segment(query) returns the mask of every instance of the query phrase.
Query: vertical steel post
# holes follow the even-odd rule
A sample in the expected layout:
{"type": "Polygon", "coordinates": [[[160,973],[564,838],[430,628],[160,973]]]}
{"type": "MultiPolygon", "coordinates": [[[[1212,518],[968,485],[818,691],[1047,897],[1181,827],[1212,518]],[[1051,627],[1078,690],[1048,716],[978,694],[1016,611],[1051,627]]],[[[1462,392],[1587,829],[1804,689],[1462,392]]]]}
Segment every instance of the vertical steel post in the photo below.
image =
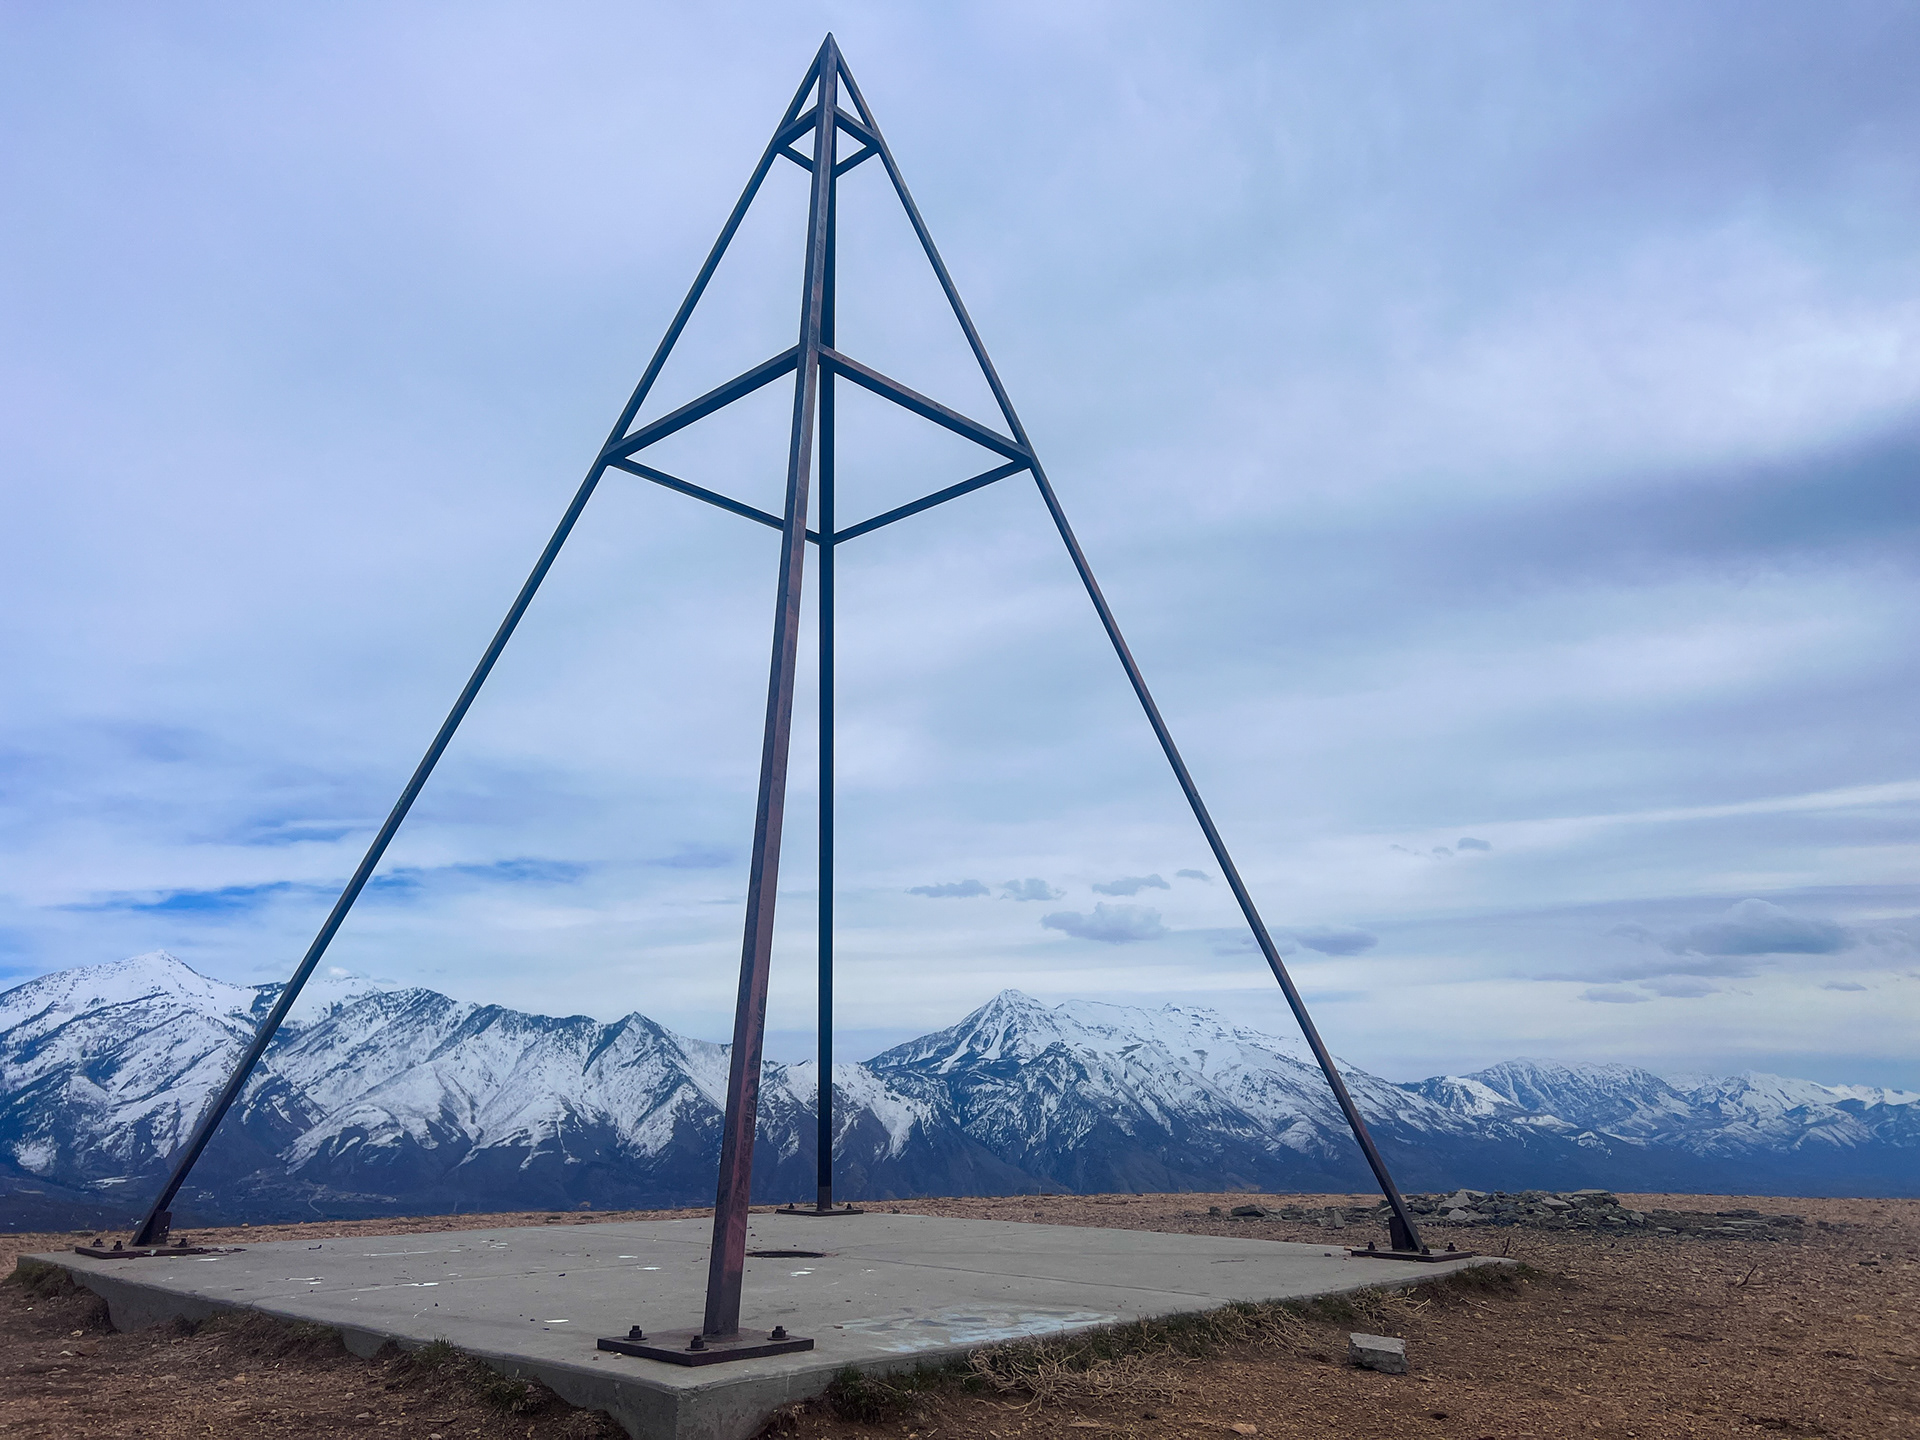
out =
{"type": "Polygon", "coordinates": [[[738,1333],[765,1018],[790,739],[809,495],[820,371],[821,327],[826,288],[826,235],[836,150],[837,49],[829,34],[814,64],[817,92],[813,176],[781,559],[758,798],[706,1297],[702,1334],[724,1338],[738,1333]]]}
{"type": "MultiPolygon", "coordinates": [[[[817,972],[817,1030],[818,1080],[816,1110],[816,1210],[831,1211],[833,1200],[833,1149],[835,1130],[833,1107],[833,973],[835,620],[834,375],[830,370],[820,375],[818,484],[819,616],[819,854],[817,972]]],[[[821,325],[822,344],[831,347],[835,342],[835,309],[837,217],[837,177],[830,180],[825,248],[825,292],[821,325]]]]}

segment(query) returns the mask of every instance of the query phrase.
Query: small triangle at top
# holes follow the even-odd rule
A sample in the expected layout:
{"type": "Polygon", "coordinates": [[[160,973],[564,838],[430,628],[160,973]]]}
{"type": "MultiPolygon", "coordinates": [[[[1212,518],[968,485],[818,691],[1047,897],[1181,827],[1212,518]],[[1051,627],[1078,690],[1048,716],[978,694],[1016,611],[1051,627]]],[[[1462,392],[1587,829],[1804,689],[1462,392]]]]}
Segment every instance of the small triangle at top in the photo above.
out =
{"type": "Polygon", "coordinates": [[[865,125],[871,127],[874,123],[859,94],[858,88],[845,64],[841,62],[836,69],[838,82],[836,100],[838,107],[865,125]]]}

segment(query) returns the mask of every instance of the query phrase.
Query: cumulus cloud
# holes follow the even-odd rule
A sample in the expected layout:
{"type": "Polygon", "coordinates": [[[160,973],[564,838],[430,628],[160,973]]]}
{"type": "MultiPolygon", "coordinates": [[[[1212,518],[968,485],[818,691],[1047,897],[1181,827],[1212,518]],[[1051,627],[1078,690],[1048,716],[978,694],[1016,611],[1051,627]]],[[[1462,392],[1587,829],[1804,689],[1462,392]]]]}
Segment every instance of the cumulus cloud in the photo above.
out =
{"type": "Polygon", "coordinates": [[[1690,951],[1713,956],[1735,956],[1781,954],[1832,954],[1852,947],[1857,942],[1848,928],[1833,922],[1802,918],[1772,903],[1750,898],[1731,907],[1718,920],[1679,931],[1662,941],[1673,954],[1690,951]]]}
{"type": "Polygon", "coordinates": [[[1650,1000],[1649,996],[1623,986],[1602,986],[1590,988],[1583,992],[1580,998],[1589,1002],[1615,1004],[1629,1004],[1646,1003],[1650,1000]]]}
{"type": "Polygon", "coordinates": [[[1378,936],[1358,927],[1333,925],[1325,926],[1293,927],[1284,932],[1302,945],[1325,954],[1339,956],[1357,955],[1373,948],[1378,942],[1378,936]]]}
{"type": "Polygon", "coordinates": [[[1046,901],[1059,898],[1065,893],[1055,889],[1042,879],[1030,878],[1023,880],[1007,881],[1002,887],[1004,897],[1018,901],[1046,901]]]}
{"type": "Polygon", "coordinates": [[[1459,851],[1478,851],[1487,852],[1492,850],[1492,845],[1484,840],[1471,837],[1462,837],[1456,843],[1454,848],[1459,851]]]}
{"type": "Polygon", "coordinates": [[[911,887],[906,893],[932,898],[964,898],[982,896],[990,893],[987,886],[976,879],[967,879],[962,881],[911,887]]]}
{"type": "Polygon", "coordinates": [[[1170,884],[1157,873],[1145,876],[1122,877],[1109,882],[1092,884],[1094,892],[1117,896],[1132,896],[1147,888],[1170,889],[1170,884]]]}
{"type": "Polygon", "coordinates": [[[1607,933],[1663,953],[1636,963],[1608,966],[1611,979],[1634,979],[1677,974],[1739,976],[1754,974],[1763,957],[1789,955],[1829,955],[1852,949],[1863,943],[1878,943],[1878,937],[1834,922],[1798,916],[1777,905],[1750,898],[1731,907],[1717,919],[1675,930],[1658,930],[1634,921],[1613,926],[1607,933]]]}
{"type": "Polygon", "coordinates": [[[1211,884],[1213,878],[1209,873],[1196,869],[1181,869],[1176,871],[1176,878],[1200,880],[1211,884]]]}
{"type": "Polygon", "coordinates": [[[1091,915],[1078,912],[1056,912],[1043,917],[1041,925],[1080,938],[1119,944],[1158,938],[1167,933],[1158,912],[1149,908],[1129,905],[1110,905],[1096,902],[1091,915]]]}

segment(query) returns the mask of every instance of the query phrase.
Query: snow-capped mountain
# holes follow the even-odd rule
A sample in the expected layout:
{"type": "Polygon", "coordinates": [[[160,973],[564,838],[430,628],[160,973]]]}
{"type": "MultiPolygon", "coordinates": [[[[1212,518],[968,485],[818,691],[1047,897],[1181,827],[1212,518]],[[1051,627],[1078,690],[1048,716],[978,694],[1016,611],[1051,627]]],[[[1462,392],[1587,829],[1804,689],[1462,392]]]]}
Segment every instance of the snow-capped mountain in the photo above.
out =
{"type": "MultiPolygon", "coordinates": [[[[1017,991],[1006,991],[957,1025],[888,1051],[867,1062],[868,1068],[901,1087],[915,1081],[944,1104],[970,1138],[1029,1173],[1073,1190],[1225,1188],[1315,1181],[1344,1187],[1353,1172],[1353,1142],[1317,1067],[1301,1057],[1301,1045],[1230,1024],[1209,1010],[1170,1006],[1153,1012],[1078,1000],[1051,1008],[1017,991]]],[[[1471,1128],[1424,1097],[1343,1064],[1343,1073],[1372,1127],[1399,1140],[1454,1138],[1471,1128]]]]}
{"type": "MultiPolygon", "coordinates": [[[[728,1047],[677,1035],[638,1013],[615,1021],[540,1016],[332,975],[296,1009],[177,1204],[182,1216],[258,1218],[465,1209],[696,1204],[711,1201],[728,1047]]],[[[1175,1006],[1149,1011],[1080,1000],[1051,1007],[1008,990],[954,1026],[835,1071],[837,1172],[844,1197],[1126,1189],[1365,1189],[1367,1176],[1322,1079],[1299,1043],[1231,1024],[1207,1009],[1175,1006]]],[[[1405,1188],[1571,1186],[1820,1193],[1920,1193],[1920,1095],[1752,1075],[1670,1081],[1638,1069],[1521,1061],[1400,1086],[1342,1063],[1348,1083],[1405,1188]]],[[[144,1199],[279,987],[226,985],[160,953],[42,977],[0,994],[0,1226],[99,1218],[144,1199]]],[[[812,1197],[815,1067],[766,1065],[754,1175],[759,1199],[812,1197]]]]}
{"type": "Polygon", "coordinates": [[[1793,1185],[1827,1193],[1848,1193],[1849,1184],[1870,1193],[1920,1193],[1920,1092],[1861,1086],[1835,1086],[1753,1072],[1731,1077],[1662,1077],[1631,1067],[1612,1065],[1573,1066],[1538,1060],[1513,1060],[1464,1076],[1437,1077],[1407,1086],[1459,1114],[1490,1123],[1505,1121],[1590,1144],[1631,1143],[1650,1153],[1660,1152],[1795,1177],[1793,1185]],[[1869,1181],[1883,1162],[1889,1171],[1887,1182],[1869,1181]]]}

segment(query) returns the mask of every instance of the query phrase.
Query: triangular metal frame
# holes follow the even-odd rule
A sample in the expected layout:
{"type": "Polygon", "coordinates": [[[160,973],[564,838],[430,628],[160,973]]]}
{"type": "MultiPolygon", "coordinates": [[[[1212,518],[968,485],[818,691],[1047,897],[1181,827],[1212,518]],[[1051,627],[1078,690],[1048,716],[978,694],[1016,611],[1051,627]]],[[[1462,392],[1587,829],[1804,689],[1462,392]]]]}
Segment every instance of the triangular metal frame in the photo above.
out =
{"type": "Polygon", "coordinates": [[[1191,777],[873,116],[830,34],[821,47],[631,397],[499,628],[407,785],[291,978],[180,1152],[166,1183],[133,1236],[136,1247],[164,1243],[174,1198],[356,901],[498,659],[602,478],[610,469],[632,474],[777,529],[783,536],[763,747],[704,1319],[699,1334],[719,1340],[737,1336],[791,726],[805,551],[810,542],[820,549],[821,627],[818,1213],[832,1208],[833,578],[836,546],[1016,474],[1029,472],[1193,813],[1390,1207],[1390,1242],[1397,1253],[1422,1252],[1418,1231],[1191,777]],[[884,168],[1005,422],[1005,431],[972,419],[839,352],[833,345],[837,182],[848,170],[876,158],[884,168]],[[636,426],[638,415],[768,173],[783,158],[812,177],[800,330],[796,345],[655,420],[636,426]],[[844,379],[978,444],[1003,462],[967,480],[840,530],[834,512],[834,385],[844,379]],[[795,377],[785,505],[778,517],[647,465],[637,457],[650,446],[789,373],[795,377]],[[806,528],[817,441],[819,492],[818,531],[806,528]],[[812,135],[811,157],[794,147],[812,135]],[[858,147],[841,159],[842,137],[858,147]]]}

